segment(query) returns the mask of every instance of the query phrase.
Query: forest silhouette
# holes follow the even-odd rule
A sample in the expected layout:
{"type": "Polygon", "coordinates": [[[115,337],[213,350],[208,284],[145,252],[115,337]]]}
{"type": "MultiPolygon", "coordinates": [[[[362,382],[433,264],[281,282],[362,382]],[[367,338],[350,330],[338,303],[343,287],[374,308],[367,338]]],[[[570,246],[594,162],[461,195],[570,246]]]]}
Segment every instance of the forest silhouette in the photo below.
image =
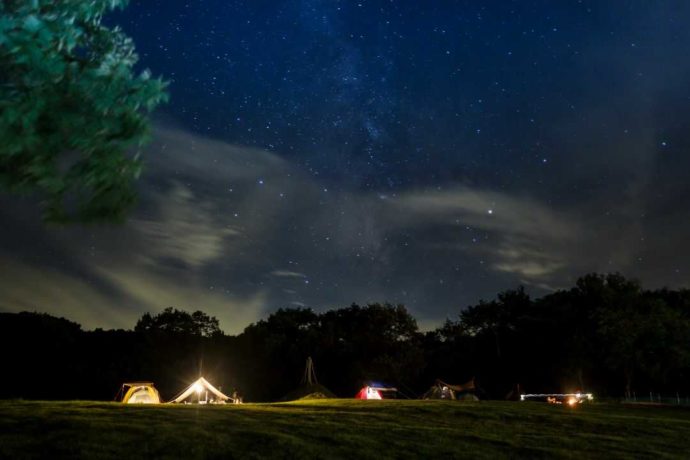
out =
{"type": "Polygon", "coordinates": [[[202,374],[225,392],[238,391],[246,401],[274,401],[283,397],[300,384],[306,358],[312,356],[319,382],[341,397],[352,397],[365,382],[373,381],[397,385],[404,397],[419,397],[437,378],[458,384],[474,378],[481,398],[503,399],[519,390],[530,392],[590,391],[605,398],[660,393],[686,392],[690,383],[690,290],[644,290],[639,283],[617,274],[589,274],[579,279],[575,286],[533,300],[522,287],[500,293],[495,299],[470,306],[435,330],[420,332],[416,320],[403,305],[381,304],[356,305],[320,312],[305,308],[280,309],[235,336],[223,334],[217,319],[200,311],[192,313],[170,307],[157,314],[144,314],[132,330],[83,330],[78,323],[41,313],[0,313],[0,340],[4,351],[4,376],[0,388],[1,398],[111,400],[124,381],[154,381],[165,401],[202,374]]]}

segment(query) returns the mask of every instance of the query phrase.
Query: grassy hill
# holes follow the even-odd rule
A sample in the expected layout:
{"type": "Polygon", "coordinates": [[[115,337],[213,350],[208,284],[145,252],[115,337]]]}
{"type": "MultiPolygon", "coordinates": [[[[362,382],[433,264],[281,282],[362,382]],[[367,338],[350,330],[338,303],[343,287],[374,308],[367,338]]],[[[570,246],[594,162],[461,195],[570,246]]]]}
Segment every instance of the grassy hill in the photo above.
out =
{"type": "Polygon", "coordinates": [[[687,458],[690,452],[690,410],[672,407],[629,407],[611,404],[595,404],[573,408],[535,403],[486,402],[312,400],[277,404],[247,404],[240,406],[126,406],[118,403],[0,401],[0,458],[231,458],[503,458],[507,457],[652,458],[687,458]]]}

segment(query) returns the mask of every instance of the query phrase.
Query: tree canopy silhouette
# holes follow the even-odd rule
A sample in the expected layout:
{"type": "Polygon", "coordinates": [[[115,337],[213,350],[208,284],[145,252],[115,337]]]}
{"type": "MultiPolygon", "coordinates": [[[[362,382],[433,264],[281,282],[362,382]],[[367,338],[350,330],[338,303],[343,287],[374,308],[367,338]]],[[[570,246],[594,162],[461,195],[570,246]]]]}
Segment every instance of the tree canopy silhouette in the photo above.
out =
{"type": "Polygon", "coordinates": [[[171,307],[168,307],[158,314],[153,316],[149,313],[145,313],[137,323],[134,329],[137,332],[154,332],[156,331],[190,336],[209,337],[217,335],[222,335],[219,325],[218,319],[201,311],[196,311],[191,313],[171,307]]]}
{"type": "Polygon", "coordinates": [[[319,382],[339,396],[352,397],[365,381],[394,384],[410,395],[421,394],[437,379],[460,384],[474,378],[481,397],[503,398],[517,387],[528,392],[592,391],[601,396],[643,395],[651,392],[690,394],[690,290],[644,290],[639,283],[617,274],[602,275],[592,274],[580,278],[574,287],[534,299],[522,288],[500,292],[495,299],[469,306],[435,330],[420,332],[415,319],[403,305],[386,304],[356,305],[319,312],[305,308],[280,309],[234,336],[223,334],[216,318],[200,311],[189,312],[170,307],[157,314],[145,313],[131,331],[83,331],[78,324],[39,313],[0,314],[0,347],[9,351],[3,364],[4,374],[20,377],[0,381],[0,397],[110,399],[124,381],[154,381],[165,399],[202,375],[227,392],[237,388],[247,401],[277,400],[300,385],[306,360],[310,355],[318,365],[319,382]]]}

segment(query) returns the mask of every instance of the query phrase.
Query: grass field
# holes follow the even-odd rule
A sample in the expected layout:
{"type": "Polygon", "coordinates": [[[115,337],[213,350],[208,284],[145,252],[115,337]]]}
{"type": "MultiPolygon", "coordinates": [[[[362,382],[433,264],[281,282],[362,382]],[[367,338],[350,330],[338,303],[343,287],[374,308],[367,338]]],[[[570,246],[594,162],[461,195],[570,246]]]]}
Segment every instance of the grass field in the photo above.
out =
{"type": "Polygon", "coordinates": [[[332,458],[543,458],[566,457],[591,458],[690,458],[690,410],[671,407],[630,407],[614,404],[592,404],[573,408],[535,403],[487,402],[314,400],[303,402],[233,406],[128,406],[116,403],[0,401],[0,458],[32,458],[332,458]]]}

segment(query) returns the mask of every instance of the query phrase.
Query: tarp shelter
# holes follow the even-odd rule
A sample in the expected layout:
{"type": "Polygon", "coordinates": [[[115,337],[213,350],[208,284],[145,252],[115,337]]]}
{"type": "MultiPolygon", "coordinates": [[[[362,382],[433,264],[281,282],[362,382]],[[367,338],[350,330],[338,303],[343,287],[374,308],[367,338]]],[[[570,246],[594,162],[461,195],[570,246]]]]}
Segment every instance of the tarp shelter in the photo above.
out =
{"type": "Polygon", "coordinates": [[[396,393],[397,389],[392,387],[372,386],[365,386],[359,391],[355,397],[355,399],[370,400],[379,400],[384,399],[383,396],[386,392],[396,393]]]}
{"type": "Polygon", "coordinates": [[[193,383],[175,398],[170,401],[171,403],[195,402],[200,404],[215,403],[235,402],[235,400],[224,394],[212,385],[204,378],[201,377],[193,383]]]}
{"type": "Polygon", "coordinates": [[[446,383],[440,380],[436,380],[434,384],[422,397],[422,399],[437,399],[460,400],[478,400],[478,399],[475,393],[476,387],[473,379],[461,385],[455,385],[446,383]]]}
{"type": "Polygon", "coordinates": [[[318,383],[315,372],[312,358],[308,357],[306,361],[305,369],[300,386],[286,395],[283,399],[283,401],[289,401],[303,399],[320,399],[335,398],[335,395],[326,387],[318,383]]]}
{"type": "Polygon", "coordinates": [[[161,402],[159,393],[154,387],[152,382],[132,382],[130,383],[123,383],[120,392],[123,393],[122,402],[129,404],[157,404],[161,402]]]}

